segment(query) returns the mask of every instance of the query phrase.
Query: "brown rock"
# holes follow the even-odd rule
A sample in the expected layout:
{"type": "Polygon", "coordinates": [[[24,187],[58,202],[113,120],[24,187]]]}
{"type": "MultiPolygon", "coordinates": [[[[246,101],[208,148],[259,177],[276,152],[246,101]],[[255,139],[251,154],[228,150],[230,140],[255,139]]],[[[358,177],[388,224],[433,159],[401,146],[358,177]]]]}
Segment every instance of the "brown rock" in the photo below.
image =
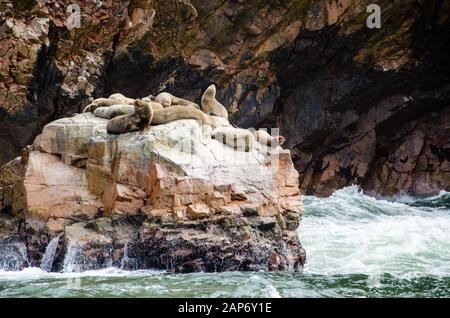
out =
{"type": "Polygon", "coordinates": [[[194,220],[207,218],[210,216],[211,212],[209,207],[205,204],[192,204],[187,207],[187,214],[189,218],[194,220]]]}
{"type": "Polygon", "coordinates": [[[33,217],[46,219],[49,217],[64,217],[80,215],[87,215],[92,217],[95,215],[100,204],[94,195],[92,195],[88,189],[87,180],[83,169],[65,165],[60,159],[53,155],[37,152],[31,152],[23,181],[26,194],[27,214],[33,217]]]}

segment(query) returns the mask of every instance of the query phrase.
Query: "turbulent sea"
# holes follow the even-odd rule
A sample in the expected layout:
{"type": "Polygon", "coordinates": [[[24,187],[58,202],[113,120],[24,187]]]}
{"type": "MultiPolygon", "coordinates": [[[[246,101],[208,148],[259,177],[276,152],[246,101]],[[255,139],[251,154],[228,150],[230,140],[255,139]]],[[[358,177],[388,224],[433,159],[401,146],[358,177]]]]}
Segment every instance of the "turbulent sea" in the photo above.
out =
{"type": "Polygon", "coordinates": [[[28,268],[19,272],[0,272],[0,297],[272,297],[450,297],[450,193],[442,192],[437,196],[425,199],[420,199],[403,196],[393,199],[378,200],[364,195],[355,185],[336,192],[330,198],[303,197],[305,212],[300,228],[300,239],[307,252],[307,263],[303,273],[270,273],[266,272],[248,273],[241,272],[221,273],[170,274],[157,271],[125,271],[113,268],[79,273],[48,273],[38,268],[28,268]]]}

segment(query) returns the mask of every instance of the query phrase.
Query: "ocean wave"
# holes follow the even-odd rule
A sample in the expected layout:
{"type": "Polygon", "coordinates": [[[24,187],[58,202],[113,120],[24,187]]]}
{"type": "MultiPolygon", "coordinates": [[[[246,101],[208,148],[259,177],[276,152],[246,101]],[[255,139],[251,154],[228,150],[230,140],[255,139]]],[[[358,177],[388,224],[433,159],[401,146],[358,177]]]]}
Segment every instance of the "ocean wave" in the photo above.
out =
{"type": "Polygon", "coordinates": [[[427,199],[402,198],[397,201],[388,201],[388,199],[378,199],[364,195],[358,187],[353,186],[337,191],[328,198],[307,197],[304,201],[305,214],[299,232],[302,243],[307,251],[307,261],[305,272],[325,275],[362,273],[370,275],[380,275],[384,273],[407,276],[412,274],[423,275],[448,276],[450,272],[450,210],[444,206],[432,206],[423,202],[446,202],[449,193],[443,192],[438,196],[427,199]]]}
{"type": "Polygon", "coordinates": [[[429,216],[433,217],[438,213],[445,215],[450,215],[450,208],[447,203],[450,199],[450,193],[443,191],[438,195],[430,198],[415,198],[408,196],[403,196],[379,199],[365,195],[361,189],[357,186],[353,185],[334,192],[329,198],[320,198],[313,196],[304,196],[303,201],[305,208],[305,216],[310,217],[331,217],[337,220],[347,221],[356,219],[371,218],[375,218],[381,215],[394,216],[398,215],[421,216],[429,216]]]}
{"type": "Polygon", "coordinates": [[[395,198],[396,201],[417,207],[427,207],[441,209],[450,209],[450,192],[442,190],[439,194],[434,196],[423,198],[414,197],[407,195],[401,195],[395,198]]]}

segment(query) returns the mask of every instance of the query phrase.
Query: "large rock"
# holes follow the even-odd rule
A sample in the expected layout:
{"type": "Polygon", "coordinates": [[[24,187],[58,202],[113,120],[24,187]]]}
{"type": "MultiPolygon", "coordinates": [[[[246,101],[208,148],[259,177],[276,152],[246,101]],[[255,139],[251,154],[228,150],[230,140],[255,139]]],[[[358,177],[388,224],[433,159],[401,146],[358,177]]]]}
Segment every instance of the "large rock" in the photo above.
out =
{"type": "Polygon", "coordinates": [[[5,174],[14,175],[4,180],[1,187],[16,195],[10,195],[2,204],[11,214],[22,215],[26,222],[26,237],[32,265],[38,266],[51,240],[58,236],[59,245],[53,244],[54,263],[45,266],[54,270],[76,271],[113,266],[128,268],[157,268],[183,272],[204,270],[209,271],[270,269],[275,270],[299,269],[302,263],[301,256],[302,249],[296,234],[302,212],[297,172],[294,167],[288,150],[257,145],[249,152],[238,151],[211,137],[211,126],[201,126],[196,120],[179,120],[164,125],[154,126],[139,132],[111,135],[106,132],[107,120],[99,119],[89,112],[50,122],[23,155],[3,168],[5,174]]]}

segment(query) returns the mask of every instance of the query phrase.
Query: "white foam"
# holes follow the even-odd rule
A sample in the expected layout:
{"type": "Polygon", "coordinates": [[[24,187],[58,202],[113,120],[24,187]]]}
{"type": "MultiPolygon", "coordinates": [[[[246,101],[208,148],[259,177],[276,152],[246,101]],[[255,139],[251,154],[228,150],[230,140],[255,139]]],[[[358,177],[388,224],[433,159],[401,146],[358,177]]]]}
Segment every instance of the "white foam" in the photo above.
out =
{"type": "Polygon", "coordinates": [[[37,267],[29,267],[19,271],[8,271],[0,270],[0,279],[27,279],[50,278],[63,278],[86,277],[126,277],[147,276],[151,276],[158,275],[166,273],[165,271],[153,270],[139,270],[131,271],[123,270],[118,268],[112,267],[96,270],[92,270],[81,272],[48,272],[37,267]]]}
{"type": "Polygon", "coordinates": [[[60,235],[58,235],[50,240],[49,244],[48,244],[44,254],[41,261],[41,268],[46,271],[51,271],[53,263],[60,237],[60,235]]]}
{"type": "Polygon", "coordinates": [[[305,215],[300,227],[300,238],[307,252],[307,262],[305,268],[305,273],[321,274],[351,274],[360,273],[372,275],[380,275],[384,273],[389,273],[397,275],[409,275],[413,273],[419,275],[426,275],[447,276],[450,272],[450,213],[449,209],[440,210],[428,207],[410,206],[403,202],[390,202],[385,199],[381,200],[366,196],[356,187],[352,186],[336,192],[331,197],[322,199],[311,197],[306,198],[304,203],[305,215]]]}

